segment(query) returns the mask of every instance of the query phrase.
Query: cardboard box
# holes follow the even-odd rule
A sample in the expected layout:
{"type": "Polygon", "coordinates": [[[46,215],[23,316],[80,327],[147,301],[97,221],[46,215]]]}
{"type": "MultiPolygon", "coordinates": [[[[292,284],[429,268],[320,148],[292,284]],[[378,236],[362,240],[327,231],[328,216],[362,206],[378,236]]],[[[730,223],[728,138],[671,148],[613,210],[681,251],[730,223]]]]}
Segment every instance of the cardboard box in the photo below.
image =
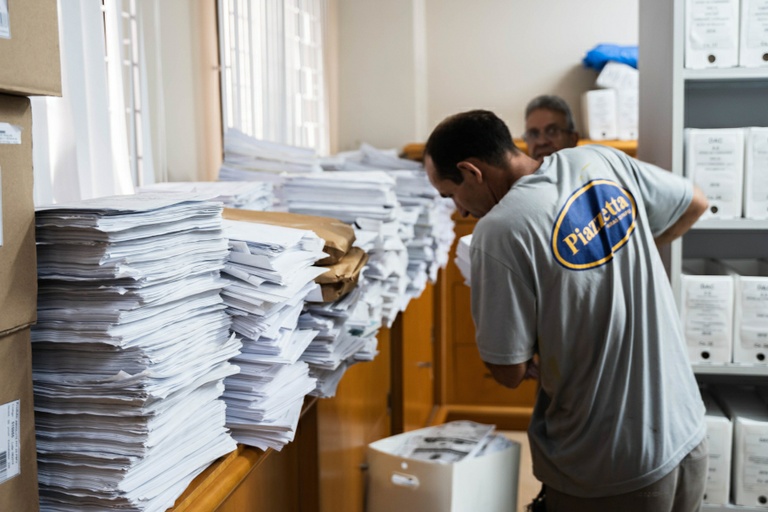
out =
{"type": "Polygon", "coordinates": [[[406,458],[392,454],[393,450],[402,443],[403,437],[419,434],[417,430],[376,441],[368,445],[367,452],[368,468],[368,483],[367,512],[508,512],[516,509],[519,472],[520,446],[514,442],[505,450],[477,457],[467,458],[455,463],[438,463],[406,458]]]}
{"type": "Polygon", "coordinates": [[[734,276],[730,274],[713,260],[694,259],[684,261],[681,277],[681,298],[680,313],[690,362],[695,364],[708,363],[722,364],[731,362],[733,344],[734,276]]]}
{"type": "Polygon", "coordinates": [[[617,98],[616,91],[612,89],[600,89],[587,91],[582,95],[582,115],[588,138],[592,140],[616,140],[618,135],[617,116],[617,98]]]}
{"type": "Polygon", "coordinates": [[[738,218],[742,217],[744,168],[744,128],[714,129],[700,129],[686,128],[685,133],[685,175],[702,189],[710,204],[709,209],[701,218],[738,218]]]}
{"type": "Polygon", "coordinates": [[[768,128],[762,127],[751,127],[745,129],[745,145],[743,203],[743,214],[745,218],[756,219],[768,219],[768,172],[765,171],[768,167],[768,128]]]}
{"type": "Polygon", "coordinates": [[[30,100],[24,97],[0,95],[0,203],[0,334],[34,323],[36,319],[37,283],[36,255],[34,229],[32,146],[32,125],[30,100]]]}
{"type": "Polygon", "coordinates": [[[758,395],[754,388],[737,386],[718,386],[713,391],[720,404],[733,423],[733,434],[732,485],[734,504],[742,506],[765,508],[768,501],[768,433],[768,408],[758,395]]]}
{"type": "Polygon", "coordinates": [[[702,398],[706,407],[705,421],[707,425],[708,455],[709,462],[707,480],[704,497],[704,503],[710,504],[725,505],[729,503],[730,491],[732,456],[733,424],[708,392],[702,390],[702,398]]]}
{"type": "Polygon", "coordinates": [[[732,270],[734,277],[734,326],[732,363],[743,364],[768,365],[768,319],[765,314],[768,309],[768,262],[761,260],[726,260],[723,265],[732,270]]]}
{"type": "Polygon", "coordinates": [[[31,344],[29,327],[0,338],[0,511],[31,512],[39,510],[38,484],[31,368],[31,344]]]}
{"type": "Polygon", "coordinates": [[[739,12],[740,0],[727,0],[712,2],[705,0],[686,0],[685,7],[685,35],[684,62],[686,68],[695,69],[736,67],[739,61],[739,29],[740,19],[739,12]]]}
{"type": "Polygon", "coordinates": [[[57,4],[56,0],[0,0],[0,92],[21,95],[45,95],[62,96],[57,4]]]}

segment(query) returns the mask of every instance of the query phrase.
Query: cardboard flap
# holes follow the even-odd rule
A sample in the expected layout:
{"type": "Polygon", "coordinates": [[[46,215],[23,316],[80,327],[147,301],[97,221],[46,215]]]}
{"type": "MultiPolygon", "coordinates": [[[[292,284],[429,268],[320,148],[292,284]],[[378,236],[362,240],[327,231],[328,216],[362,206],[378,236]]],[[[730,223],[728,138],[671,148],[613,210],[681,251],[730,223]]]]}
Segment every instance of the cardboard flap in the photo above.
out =
{"type": "Polygon", "coordinates": [[[328,267],[327,271],[315,279],[316,283],[320,284],[324,302],[331,302],[336,300],[347,294],[357,285],[359,278],[361,272],[368,260],[368,254],[360,248],[352,247],[348,253],[337,263],[328,267]]]}
{"type": "Polygon", "coordinates": [[[324,251],[330,256],[316,263],[320,265],[330,265],[339,262],[346,253],[351,249],[355,239],[355,233],[351,226],[335,218],[297,214],[284,212],[271,212],[224,208],[223,217],[230,220],[254,222],[310,230],[325,240],[324,251]]]}

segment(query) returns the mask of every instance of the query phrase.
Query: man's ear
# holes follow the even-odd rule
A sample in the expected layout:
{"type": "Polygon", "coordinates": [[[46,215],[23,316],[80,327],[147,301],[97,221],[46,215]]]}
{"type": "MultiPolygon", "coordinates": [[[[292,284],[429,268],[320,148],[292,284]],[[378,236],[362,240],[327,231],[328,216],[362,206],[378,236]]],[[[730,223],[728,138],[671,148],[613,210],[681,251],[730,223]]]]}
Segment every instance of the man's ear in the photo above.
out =
{"type": "Polygon", "coordinates": [[[475,165],[475,164],[468,160],[464,160],[457,163],[457,167],[462,174],[465,179],[475,179],[478,183],[482,183],[483,179],[483,174],[479,167],[475,165]]]}

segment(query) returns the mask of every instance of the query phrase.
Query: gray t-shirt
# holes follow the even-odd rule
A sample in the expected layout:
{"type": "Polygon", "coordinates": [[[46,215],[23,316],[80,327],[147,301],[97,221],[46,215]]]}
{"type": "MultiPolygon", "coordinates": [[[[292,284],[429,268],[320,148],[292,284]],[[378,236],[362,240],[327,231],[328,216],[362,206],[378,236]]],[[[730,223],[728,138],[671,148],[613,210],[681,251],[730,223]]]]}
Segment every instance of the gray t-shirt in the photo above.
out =
{"type": "Polygon", "coordinates": [[[563,150],[547,158],[536,172],[517,181],[499,203],[476,224],[471,245],[472,310],[480,355],[485,362],[503,365],[527,362],[537,350],[540,355],[541,384],[529,431],[534,470],[537,479],[562,492],[581,497],[609,496],[638,490],[664,477],[705,437],[704,409],[686,353],[678,312],[654,239],[676,221],[692,201],[692,185],[685,179],[606,147],[590,146],[563,150]]]}

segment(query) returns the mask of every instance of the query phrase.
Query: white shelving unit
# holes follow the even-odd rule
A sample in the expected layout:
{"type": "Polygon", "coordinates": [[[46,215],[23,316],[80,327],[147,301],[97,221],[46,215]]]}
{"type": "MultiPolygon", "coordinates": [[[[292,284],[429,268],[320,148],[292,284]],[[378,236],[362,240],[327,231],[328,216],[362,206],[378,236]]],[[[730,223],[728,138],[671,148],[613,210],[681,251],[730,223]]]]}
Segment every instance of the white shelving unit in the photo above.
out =
{"type": "MultiPolygon", "coordinates": [[[[680,175],[684,175],[684,128],[732,128],[752,126],[768,126],[768,68],[735,68],[696,70],[684,68],[685,0],[643,0],[639,5],[640,110],[639,117],[638,157],[680,175]]],[[[673,243],[663,256],[676,296],[680,297],[680,271],[683,258],[755,258],[768,256],[768,221],[743,219],[724,220],[713,219],[698,222],[682,239],[673,243]]],[[[700,381],[732,380],[768,384],[768,366],[724,365],[698,365],[692,367],[700,381]]],[[[765,512],[768,508],[731,505],[704,505],[704,511],[765,512]]]]}

